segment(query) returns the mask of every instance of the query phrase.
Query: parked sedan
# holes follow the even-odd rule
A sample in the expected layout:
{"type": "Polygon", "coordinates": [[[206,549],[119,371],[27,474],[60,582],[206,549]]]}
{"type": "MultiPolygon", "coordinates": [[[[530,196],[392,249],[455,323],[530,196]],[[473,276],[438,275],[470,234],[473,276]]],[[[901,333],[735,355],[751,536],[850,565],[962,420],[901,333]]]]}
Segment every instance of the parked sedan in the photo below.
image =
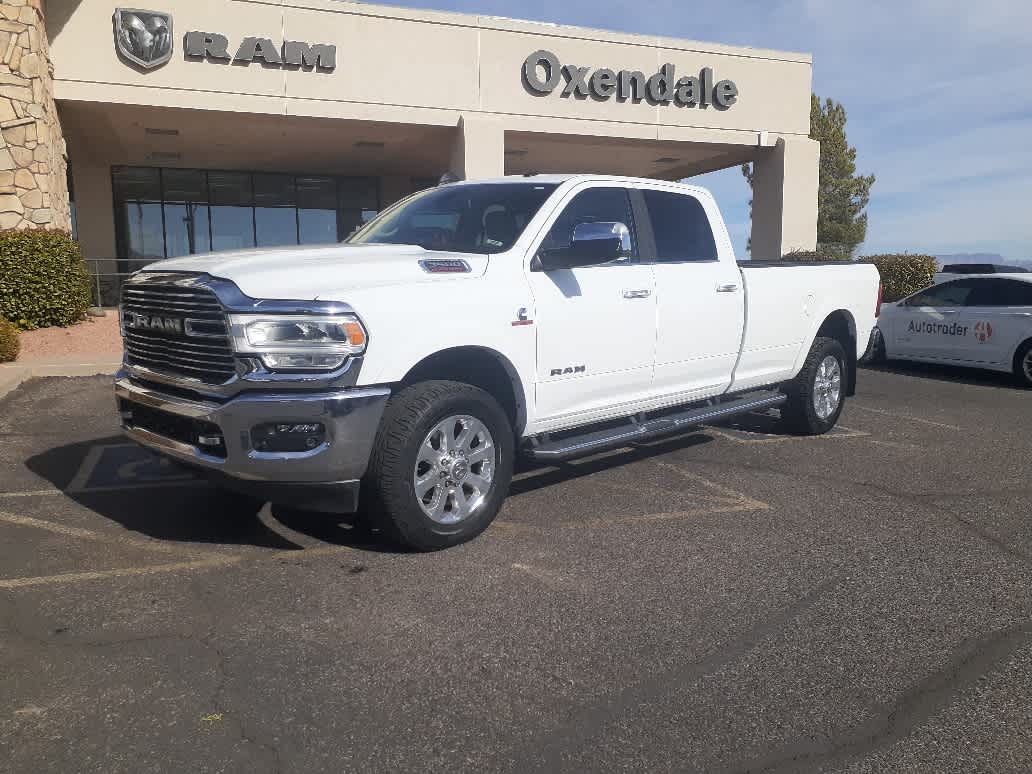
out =
{"type": "Polygon", "coordinates": [[[874,346],[874,359],[896,359],[959,365],[1013,373],[1023,386],[1032,388],[1032,274],[1014,273],[964,277],[932,286],[896,303],[883,305],[874,346]]]}

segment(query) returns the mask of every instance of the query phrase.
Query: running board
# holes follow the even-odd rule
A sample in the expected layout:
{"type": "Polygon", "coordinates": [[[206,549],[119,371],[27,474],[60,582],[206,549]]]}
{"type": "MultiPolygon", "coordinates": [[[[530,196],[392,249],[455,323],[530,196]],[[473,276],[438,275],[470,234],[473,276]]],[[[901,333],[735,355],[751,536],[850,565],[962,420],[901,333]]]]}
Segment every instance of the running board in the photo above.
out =
{"type": "Polygon", "coordinates": [[[686,430],[699,425],[727,418],[744,413],[779,406],[786,402],[787,397],[779,392],[762,397],[747,397],[693,409],[640,422],[631,420],[628,425],[558,439],[542,441],[526,448],[525,454],[533,459],[543,461],[557,461],[585,455],[647,439],[686,430]]]}

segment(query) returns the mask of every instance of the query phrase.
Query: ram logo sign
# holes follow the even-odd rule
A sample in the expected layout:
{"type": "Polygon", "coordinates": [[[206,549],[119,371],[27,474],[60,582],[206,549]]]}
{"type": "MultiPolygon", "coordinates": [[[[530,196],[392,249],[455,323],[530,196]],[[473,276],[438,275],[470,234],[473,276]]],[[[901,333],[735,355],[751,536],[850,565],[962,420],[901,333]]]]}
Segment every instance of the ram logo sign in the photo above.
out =
{"type": "Polygon", "coordinates": [[[133,312],[127,312],[124,318],[125,327],[133,329],[153,330],[180,333],[184,333],[184,322],[182,318],[167,317],[156,315],[150,315],[133,312]]]}
{"type": "Polygon", "coordinates": [[[172,26],[172,17],[169,13],[127,8],[117,8],[113,18],[116,48],[120,55],[131,63],[143,69],[151,69],[166,63],[171,57],[173,49],[172,26]]]}
{"type": "Polygon", "coordinates": [[[582,365],[578,365],[576,366],[572,366],[561,368],[551,369],[550,376],[554,377],[559,376],[572,375],[586,372],[586,366],[582,365]]]}

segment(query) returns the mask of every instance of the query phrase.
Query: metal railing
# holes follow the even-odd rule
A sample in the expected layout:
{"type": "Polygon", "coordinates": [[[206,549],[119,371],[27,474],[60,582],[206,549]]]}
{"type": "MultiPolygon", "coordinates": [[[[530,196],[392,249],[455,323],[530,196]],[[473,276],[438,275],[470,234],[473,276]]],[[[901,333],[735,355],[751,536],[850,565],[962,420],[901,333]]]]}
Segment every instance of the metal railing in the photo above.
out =
{"type": "Polygon", "coordinates": [[[122,286],[127,278],[133,273],[157,260],[143,259],[86,258],[86,263],[91,285],[91,305],[98,307],[114,307],[119,304],[122,286]]]}

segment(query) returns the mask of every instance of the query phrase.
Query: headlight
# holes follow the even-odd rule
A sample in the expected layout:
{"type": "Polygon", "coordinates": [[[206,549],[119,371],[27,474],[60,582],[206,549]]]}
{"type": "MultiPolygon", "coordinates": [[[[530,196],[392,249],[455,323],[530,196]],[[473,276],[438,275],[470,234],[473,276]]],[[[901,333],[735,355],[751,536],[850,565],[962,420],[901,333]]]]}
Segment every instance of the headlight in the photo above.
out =
{"type": "Polygon", "coordinates": [[[274,370],[332,370],[341,366],[349,356],[362,353],[366,344],[366,333],[358,319],[352,315],[320,316],[282,316],[230,315],[229,321],[235,349],[239,354],[253,353],[259,355],[267,368],[274,370]]]}

